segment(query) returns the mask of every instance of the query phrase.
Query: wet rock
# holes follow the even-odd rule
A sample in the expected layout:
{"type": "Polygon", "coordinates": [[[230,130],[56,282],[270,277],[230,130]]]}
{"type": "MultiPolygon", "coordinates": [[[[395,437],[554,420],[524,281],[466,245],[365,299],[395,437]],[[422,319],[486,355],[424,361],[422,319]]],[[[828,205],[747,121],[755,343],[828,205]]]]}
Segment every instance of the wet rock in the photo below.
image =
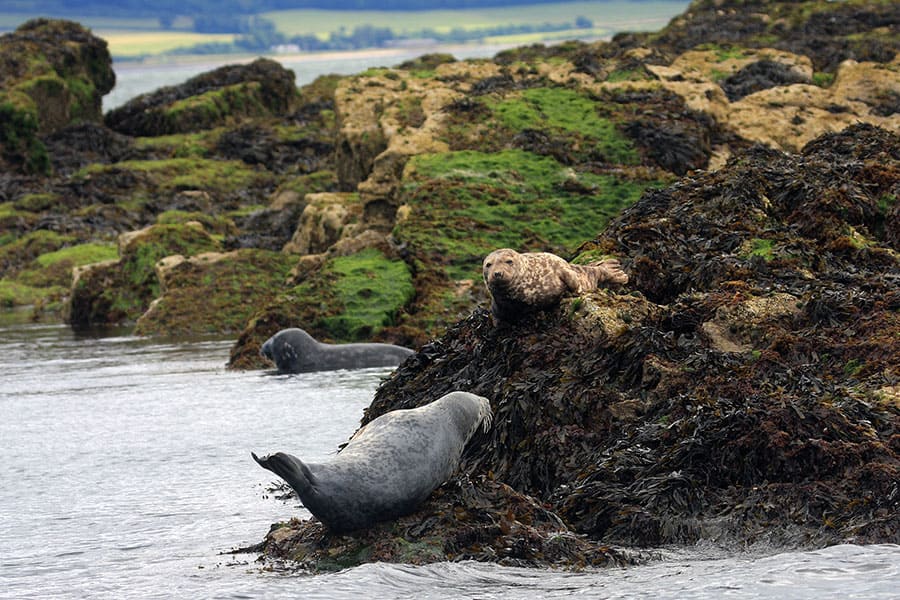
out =
{"type": "Polygon", "coordinates": [[[295,73],[272,60],[260,58],[247,65],[228,65],[194,77],[181,85],[165,87],[154,92],[142,95],[107,113],[105,117],[106,125],[116,131],[133,136],[155,136],[196,131],[226,124],[230,120],[252,117],[285,115],[297,104],[297,91],[294,83],[295,73]]]}
{"type": "Polygon", "coordinates": [[[115,132],[98,123],[83,122],[68,126],[44,137],[43,141],[50,155],[54,171],[61,174],[69,174],[91,163],[109,164],[125,160],[133,153],[131,139],[115,132]]]}

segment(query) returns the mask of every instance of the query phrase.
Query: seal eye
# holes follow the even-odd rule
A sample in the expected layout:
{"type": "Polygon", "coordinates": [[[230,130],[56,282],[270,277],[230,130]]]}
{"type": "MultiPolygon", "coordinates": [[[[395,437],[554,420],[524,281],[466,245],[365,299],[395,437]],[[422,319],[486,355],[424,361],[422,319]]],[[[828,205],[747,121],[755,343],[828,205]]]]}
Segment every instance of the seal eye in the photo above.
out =
{"type": "Polygon", "coordinates": [[[506,264],[512,265],[513,263],[514,262],[510,259],[505,260],[506,264]]]}
{"type": "Polygon", "coordinates": [[[484,264],[485,268],[490,268],[492,265],[491,261],[484,264]]]}

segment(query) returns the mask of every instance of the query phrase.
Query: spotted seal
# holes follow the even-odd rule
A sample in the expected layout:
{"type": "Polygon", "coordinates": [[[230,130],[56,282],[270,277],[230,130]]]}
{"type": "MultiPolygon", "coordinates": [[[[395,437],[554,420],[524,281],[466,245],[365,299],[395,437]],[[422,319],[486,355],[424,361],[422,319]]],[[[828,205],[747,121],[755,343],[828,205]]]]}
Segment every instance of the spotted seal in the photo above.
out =
{"type": "Polygon", "coordinates": [[[419,408],[396,410],[377,417],[359,430],[336,456],[327,462],[306,464],[292,455],[280,452],[261,458],[252,453],[254,460],[289,483],[308,510],[332,532],[341,533],[368,527],[377,522],[396,518],[413,512],[436,488],[447,480],[457,468],[464,448],[480,426],[487,432],[493,419],[490,404],[486,398],[465,392],[455,391],[419,408]]]}
{"type": "Polygon", "coordinates": [[[261,355],[271,360],[281,373],[295,373],[398,365],[415,352],[408,348],[391,344],[373,343],[328,344],[319,342],[301,328],[283,329],[271,337],[263,344],[260,350],[261,355]]]}
{"type": "Polygon", "coordinates": [[[483,261],[483,279],[492,298],[492,315],[499,321],[513,321],[533,310],[548,308],[558,304],[563,296],[580,294],[596,289],[602,283],[617,285],[627,283],[628,278],[617,259],[609,259],[584,265],[571,264],[560,257],[547,252],[523,253],[507,248],[503,248],[490,253],[483,261]]]}

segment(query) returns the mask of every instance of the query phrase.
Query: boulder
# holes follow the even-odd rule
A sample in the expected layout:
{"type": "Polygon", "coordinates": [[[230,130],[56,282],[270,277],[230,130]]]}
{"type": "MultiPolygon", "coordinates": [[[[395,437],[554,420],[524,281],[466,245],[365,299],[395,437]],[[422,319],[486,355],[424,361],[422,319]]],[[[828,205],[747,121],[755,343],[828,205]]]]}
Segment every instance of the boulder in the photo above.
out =
{"type": "Polygon", "coordinates": [[[105,123],[113,130],[132,136],[155,136],[196,131],[224,125],[248,117],[285,115],[296,105],[298,96],[294,81],[294,72],[269,59],[260,58],[246,65],[228,65],[194,77],[179,86],[168,86],[151,93],[141,95],[106,114],[105,123]]]}
{"type": "Polygon", "coordinates": [[[77,23],[62,20],[34,19],[23,24],[13,32],[0,36],[0,119],[4,124],[0,131],[0,159],[10,166],[28,172],[47,172],[51,164],[46,149],[39,136],[53,133],[75,122],[98,122],[102,120],[101,97],[111,90],[115,83],[112,61],[105,42],[77,23]]]}
{"type": "Polygon", "coordinates": [[[65,319],[73,328],[80,329],[103,326],[132,324],[147,310],[151,302],[160,295],[160,282],[156,270],[156,262],[168,256],[178,254],[188,256],[219,249],[219,244],[203,228],[198,222],[177,225],[154,225],[141,230],[123,234],[118,238],[119,260],[84,267],[75,275],[65,319]]]}

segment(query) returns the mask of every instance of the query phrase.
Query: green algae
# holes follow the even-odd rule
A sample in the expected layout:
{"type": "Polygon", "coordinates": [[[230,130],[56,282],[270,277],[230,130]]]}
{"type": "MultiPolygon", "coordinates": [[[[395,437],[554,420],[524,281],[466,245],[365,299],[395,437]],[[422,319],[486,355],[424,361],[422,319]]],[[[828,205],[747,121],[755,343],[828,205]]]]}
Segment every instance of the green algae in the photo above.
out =
{"type": "Polygon", "coordinates": [[[341,314],[323,317],[320,323],[336,340],[365,340],[381,329],[395,324],[397,315],[415,294],[411,273],[403,261],[389,259],[376,249],[366,249],[354,255],[336,258],[324,268],[332,277],[333,294],[342,305],[341,314]]]}
{"type": "Polygon", "coordinates": [[[166,289],[154,306],[138,320],[135,329],[136,335],[233,333],[242,329],[258,307],[272,301],[282,286],[294,262],[293,258],[277,252],[255,249],[241,249],[223,256],[197,257],[194,261],[174,267],[166,276],[166,289]]]}
{"type": "Polygon", "coordinates": [[[480,263],[484,255],[499,247],[549,251],[566,254],[602,229],[611,217],[636,200],[653,181],[633,181],[613,175],[578,172],[563,166],[553,159],[519,150],[509,150],[492,154],[469,151],[417,156],[411,159],[409,169],[412,176],[403,188],[403,199],[410,209],[409,217],[393,230],[396,238],[412,247],[416,256],[427,262],[444,265],[449,276],[454,279],[478,278],[480,274],[480,263]]]}
{"type": "Polygon", "coordinates": [[[217,160],[194,157],[184,157],[159,160],[128,160],[109,165],[101,164],[92,164],[77,171],[72,177],[77,181],[84,180],[96,175],[113,174],[129,171],[146,175],[153,186],[143,186],[152,187],[162,191],[190,190],[203,190],[222,193],[234,192],[245,188],[267,186],[275,180],[272,174],[236,160],[217,160]]]}
{"type": "Polygon", "coordinates": [[[598,103],[585,95],[567,88],[551,87],[539,87],[525,90],[519,93],[510,95],[498,102],[490,100],[486,103],[502,126],[514,131],[521,131],[529,129],[547,130],[553,133],[572,136],[583,146],[589,146],[603,155],[607,161],[627,165],[639,164],[639,156],[631,141],[620,132],[613,121],[598,115],[598,103]]]}
{"type": "Polygon", "coordinates": [[[50,170],[50,162],[45,145],[37,138],[39,127],[37,113],[33,105],[22,107],[9,100],[11,96],[5,93],[0,93],[0,151],[3,159],[22,168],[26,173],[49,174],[50,170]]]}
{"type": "Polygon", "coordinates": [[[156,222],[163,225],[184,224],[190,222],[198,222],[202,224],[204,228],[215,235],[234,235],[238,233],[238,229],[232,219],[226,216],[214,215],[208,213],[196,211],[169,210],[158,214],[156,217],[156,222]]]}
{"type": "Polygon", "coordinates": [[[62,262],[67,262],[77,266],[118,258],[118,252],[116,246],[111,243],[100,243],[92,242],[73,246],[40,255],[35,261],[42,267],[47,268],[62,262]]]}

